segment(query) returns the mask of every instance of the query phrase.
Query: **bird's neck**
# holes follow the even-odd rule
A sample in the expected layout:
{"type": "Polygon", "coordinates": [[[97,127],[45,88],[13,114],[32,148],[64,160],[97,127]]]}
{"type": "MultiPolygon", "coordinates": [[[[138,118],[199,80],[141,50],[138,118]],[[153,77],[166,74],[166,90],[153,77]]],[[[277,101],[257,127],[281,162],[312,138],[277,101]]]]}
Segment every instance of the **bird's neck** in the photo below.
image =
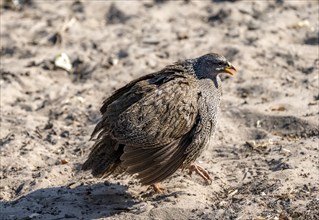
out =
{"type": "Polygon", "coordinates": [[[214,93],[218,91],[221,91],[221,81],[219,77],[218,76],[211,79],[212,78],[203,78],[199,80],[199,86],[203,88],[207,88],[207,92],[211,92],[214,93]]]}
{"type": "Polygon", "coordinates": [[[203,112],[200,114],[207,115],[206,120],[212,122],[211,132],[213,132],[217,123],[217,116],[220,103],[221,95],[221,82],[218,76],[217,78],[216,76],[215,80],[209,79],[207,78],[199,80],[199,90],[201,95],[200,96],[200,102],[206,107],[201,109],[201,111],[208,111],[206,112],[207,113],[203,112]]]}
{"type": "Polygon", "coordinates": [[[217,77],[207,78],[203,78],[199,80],[200,84],[201,84],[206,87],[210,87],[210,88],[209,92],[210,91],[220,90],[221,88],[221,81],[219,77],[220,76],[215,76],[217,77]]]}

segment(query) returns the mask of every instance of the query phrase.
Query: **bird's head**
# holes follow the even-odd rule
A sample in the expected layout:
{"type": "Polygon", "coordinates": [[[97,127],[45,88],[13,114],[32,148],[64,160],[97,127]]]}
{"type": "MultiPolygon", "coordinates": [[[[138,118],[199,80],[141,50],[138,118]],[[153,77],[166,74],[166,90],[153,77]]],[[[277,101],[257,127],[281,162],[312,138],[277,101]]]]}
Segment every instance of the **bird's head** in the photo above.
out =
{"type": "Polygon", "coordinates": [[[212,53],[201,56],[201,57],[195,59],[193,66],[194,64],[194,69],[196,74],[198,78],[213,78],[217,77],[218,74],[225,72],[231,75],[234,75],[233,71],[237,72],[237,70],[225,57],[218,54],[212,53]]]}

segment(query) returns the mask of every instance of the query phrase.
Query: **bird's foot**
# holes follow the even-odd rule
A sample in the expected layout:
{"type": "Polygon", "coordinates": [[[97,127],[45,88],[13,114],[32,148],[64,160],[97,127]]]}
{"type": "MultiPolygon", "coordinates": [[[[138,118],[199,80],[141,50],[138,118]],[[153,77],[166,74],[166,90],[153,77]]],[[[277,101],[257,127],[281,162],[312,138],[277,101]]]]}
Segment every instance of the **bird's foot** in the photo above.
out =
{"type": "Polygon", "coordinates": [[[164,193],[165,188],[164,188],[159,184],[161,183],[154,183],[156,184],[152,184],[153,190],[157,193],[164,193]]]}
{"type": "Polygon", "coordinates": [[[194,171],[199,175],[209,184],[213,183],[212,182],[212,180],[210,176],[206,170],[202,167],[196,164],[197,163],[192,163],[188,169],[189,169],[189,173],[187,173],[191,176],[194,171]]]}

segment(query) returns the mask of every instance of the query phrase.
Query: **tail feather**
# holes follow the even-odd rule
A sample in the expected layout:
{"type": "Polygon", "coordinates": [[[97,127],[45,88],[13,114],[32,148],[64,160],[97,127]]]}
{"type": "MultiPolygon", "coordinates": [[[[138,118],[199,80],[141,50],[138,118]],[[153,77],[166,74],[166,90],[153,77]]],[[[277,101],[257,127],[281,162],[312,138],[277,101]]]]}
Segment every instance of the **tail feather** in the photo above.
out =
{"type": "Polygon", "coordinates": [[[93,148],[87,159],[82,166],[82,170],[91,170],[93,176],[96,177],[104,177],[109,175],[113,173],[120,164],[121,162],[120,158],[123,153],[123,151],[124,145],[119,144],[108,136],[104,136],[97,140],[93,146],[93,148]]]}

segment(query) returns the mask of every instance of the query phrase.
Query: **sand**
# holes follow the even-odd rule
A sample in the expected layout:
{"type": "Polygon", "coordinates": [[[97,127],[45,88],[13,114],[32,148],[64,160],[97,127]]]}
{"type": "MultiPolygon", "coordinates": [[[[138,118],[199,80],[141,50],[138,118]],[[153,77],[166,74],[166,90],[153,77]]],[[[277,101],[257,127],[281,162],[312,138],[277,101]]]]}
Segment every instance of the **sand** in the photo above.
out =
{"type": "Polygon", "coordinates": [[[254,219],[258,220],[319,219],[319,109],[319,53],[318,48],[319,28],[319,1],[191,1],[125,1],[112,3],[111,1],[20,1],[21,5],[13,5],[10,0],[1,2],[1,128],[0,205],[1,219],[254,219]],[[197,162],[208,170],[213,179],[212,185],[206,185],[201,178],[195,175],[191,177],[184,171],[179,171],[162,184],[167,188],[164,194],[154,194],[149,187],[140,185],[134,177],[124,176],[96,179],[80,170],[91,148],[90,134],[100,116],[99,111],[102,101],[114,91],[139,76],[156,71],[176,61],[199,56],[211,52],[221,53],[226,57],[240,70],[235,77],[223,76],[223,95],[218,130],[206,150],[197,162]],[[59,68],[53,63],[61,53],[67,54],[74,69],[69,71],[59,68]]]}

